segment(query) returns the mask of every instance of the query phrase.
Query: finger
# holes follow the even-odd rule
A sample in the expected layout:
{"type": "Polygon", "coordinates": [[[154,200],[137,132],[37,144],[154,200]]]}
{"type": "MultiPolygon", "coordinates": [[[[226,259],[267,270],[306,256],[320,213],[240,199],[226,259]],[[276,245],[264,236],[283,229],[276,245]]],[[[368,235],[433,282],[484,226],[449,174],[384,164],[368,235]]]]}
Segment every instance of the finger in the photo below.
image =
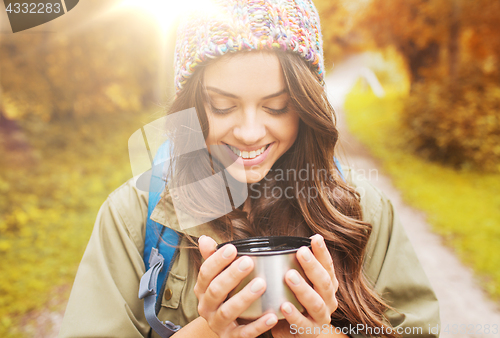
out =
{"type": "Polygon", "coordinates": [[[338,283],[335,277],[332,277],[331,273],[323,266],[307,247],[301,247],[297,253],[297,258],[309,280],[313,283],[314,288],[327,303],[331,307],[335,306],[336,310],[336,305],[333,299],[335,298],[335,294],[338,288],[338,283]]]}
{"type": "Polygon", "coordinates": [[[214,278],[208,286],[204,295],[204,303],[201,305],[206,308],[204,310],[215,311],[225,300],[229,292],[235,288],[252,270],[254,265],[253,261],[249,256],[244,256],[235,261],[226,269],[214,278]]]}
{"type": "MultiPolygon", "coordinates": [[[[329,308],[322,297],[312,288],[296,270],[292,269],[285,274],[285,281],[295,295],[297,299],[304,307],[315,322],[323,324],[330,322],[331,313],[329,308]]],[[[336,302],[335,297],[333,302],[336,302]]]]}
{"type": "MultiPolygon", "coordinates": [[[[204,293],[212,280],[225,268],[233,261],[237,253],[235,246],[231,244],[227,244],[207,258],[205,262],[201,266],[198,275],[197,282],[194,289],[195,294],[198,296],[204,293]]],[[[204,237],[199,240],[205,241],[204,237]]]]}
{"type": "Polygon", "coordinates": [[[217,243],[217,242],[210,237],[208,236],[202,235],[198,240],[199,248],[200,252],[202,255],[203,259],[207,259],[210,256],[216,251],[217,243]]]}
{"type": "MultiPolygon", "coordinates": [[[[332,280],[335,282],[337,281],[335,273],[335,270],[331,254],[328,249],[325,242],[323,237],[319,233],[311,237],[311,245],[312,251],[315,257],[328,272],[330,275],[332,280]]],[[[338,283],[336,283],[337,287],[338,289],[338,283]]]]}
{"type": "Polygon", "coordinates": [[[246,325],[242,325],[238,327],[234,330],[234,336],[239,337],[256,337],[273,328],[277,324],[278,320],[276,315],[271,313],[263,316],[257,320],[251,323],[246,325]]]}
{"type": "Polygon", "coordinates": [[[226,327],[230,323],[234,321],[256,300],[263,294],[266,288],[266,282],[261,278],[255,278],[239,292],[230,298],[217,309],[216,317],[214,319],[215,325],[219,327],[226,327]]]}
{"type": "MultiPolygon", "coordinates": [[[[281,305],[280,309],[289,325],[295,324],[297,328],[298,327],[303,328],[307,328],[315,326],[310,320],[301,313],[298,310],[291,302],[286,302],[281,305]]],[[[274,337],[274,331],[273,334],[274,337]]]]}

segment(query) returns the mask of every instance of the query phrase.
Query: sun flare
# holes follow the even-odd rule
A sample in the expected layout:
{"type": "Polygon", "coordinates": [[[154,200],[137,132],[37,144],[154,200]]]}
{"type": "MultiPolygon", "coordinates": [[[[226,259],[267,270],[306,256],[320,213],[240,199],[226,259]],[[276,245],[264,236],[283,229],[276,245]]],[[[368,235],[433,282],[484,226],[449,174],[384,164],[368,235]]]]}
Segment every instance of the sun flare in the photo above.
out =
{"type": "Polygon", "coordinates": [[[131,0],[124,0],[121,5],[122,7],[136,9],[154,18],[157,23],[163,32],[166,33],[172,26],[175,21],[181,16],[187,14],[192,10],[211,11],[214,9],[214,5],[211,0],[131,0]]]}

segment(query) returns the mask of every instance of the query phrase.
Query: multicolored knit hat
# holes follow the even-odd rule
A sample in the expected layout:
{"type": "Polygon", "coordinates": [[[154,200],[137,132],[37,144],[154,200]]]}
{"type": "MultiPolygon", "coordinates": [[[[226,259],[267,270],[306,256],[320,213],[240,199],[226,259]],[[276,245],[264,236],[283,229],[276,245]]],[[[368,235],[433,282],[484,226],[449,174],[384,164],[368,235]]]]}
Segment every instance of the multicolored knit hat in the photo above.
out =
{"type": "Polygon", "coordinates": [[[316,72],[319,82],[323,84],[324,73],[323,44],[318,13],[311,0],[212,0],[213,10],[193,12],[179,25],[177,32],[177,39],[174,59],[176,96],[197,67],[206,60],[215,58],[230,52],[246,50],[275,49],[285,51],[294,51],[303,57],[316,72]]]}

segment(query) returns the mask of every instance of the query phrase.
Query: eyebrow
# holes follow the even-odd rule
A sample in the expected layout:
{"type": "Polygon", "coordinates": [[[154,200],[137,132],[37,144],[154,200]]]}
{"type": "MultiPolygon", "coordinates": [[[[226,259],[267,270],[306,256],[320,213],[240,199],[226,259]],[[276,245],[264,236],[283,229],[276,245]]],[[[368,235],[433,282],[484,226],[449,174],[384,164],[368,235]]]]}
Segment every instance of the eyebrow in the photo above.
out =
{"type": "MultiPolygon", "coordinates": [[[[219,94],[225,96],[237,99],[241,99],[239,97],[233,94],[229,93],[217,88],[209,86],[204,87],[208,90],[210,90],[219,94]]],[[[279,92],[266,96],[262,98],[264,100],[279,96],[287,92],[286,88],[279,92]]]]}

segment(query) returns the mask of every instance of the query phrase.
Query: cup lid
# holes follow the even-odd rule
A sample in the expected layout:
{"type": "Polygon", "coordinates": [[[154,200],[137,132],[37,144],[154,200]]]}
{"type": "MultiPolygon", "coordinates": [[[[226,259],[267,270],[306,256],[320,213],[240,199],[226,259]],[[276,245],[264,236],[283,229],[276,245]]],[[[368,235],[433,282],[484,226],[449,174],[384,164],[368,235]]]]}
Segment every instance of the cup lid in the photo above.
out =
{"type": "Polygon", "coordinates": [[[219,249],[227,244],[233,244],[237,250],[237,255],[260,256],[286,254],[296,252],[300,247],[305,246],[311,248],[311,239],[306,237],[284,236],[267,236],[263,237],[253,237],[244,239],[240,239],[219,244],[216,249],[219,249]]]}

